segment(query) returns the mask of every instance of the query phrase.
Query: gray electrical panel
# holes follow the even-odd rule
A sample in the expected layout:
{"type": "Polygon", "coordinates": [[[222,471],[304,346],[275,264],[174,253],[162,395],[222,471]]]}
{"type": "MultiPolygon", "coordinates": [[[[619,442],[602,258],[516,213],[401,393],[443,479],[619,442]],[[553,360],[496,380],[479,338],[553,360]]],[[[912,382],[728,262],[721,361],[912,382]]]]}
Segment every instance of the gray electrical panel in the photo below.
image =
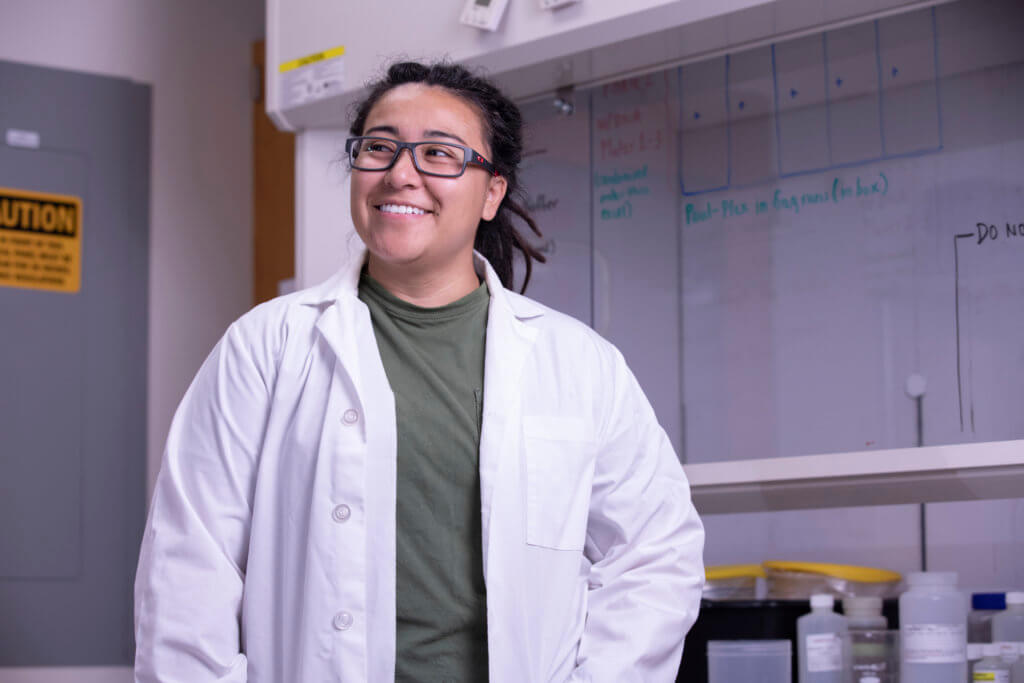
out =
{"type": "Polygon", "coordinates": [[[151,87],[124,80],[0,61],[0,217],[0,666],[123,666],[133,662],[132,585],[145,516],[146,418],[151,87]],[[64,230],[55,217],[66,215],[75,225],[64,230]]]}

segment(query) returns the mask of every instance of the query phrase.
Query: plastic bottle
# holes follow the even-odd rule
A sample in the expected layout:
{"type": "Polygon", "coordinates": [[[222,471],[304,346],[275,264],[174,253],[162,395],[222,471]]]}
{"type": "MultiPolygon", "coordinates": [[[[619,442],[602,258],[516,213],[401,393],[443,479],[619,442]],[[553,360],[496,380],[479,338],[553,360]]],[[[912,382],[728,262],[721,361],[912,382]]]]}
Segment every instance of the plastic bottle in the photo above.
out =
{"type": "MultiPolygon", "coordinates": [[[[975,663],[983,658],[983,643],[968,643],[966,651],[966,659],[967,657],[969,671],[973,671],[974,663],[975,663]]],[[[971,677],[969,673],[967,680],[970,681],[971,677]]]]}
{"type": "Polygon", "coordinates": [[[1006,594],[1006,610],[996,615],[992,620],[992,631],[993,641],[1002,647],[1002,655],[1005,661],[1011,665],[1011,679],[1016,683],[1024,683],[1024,592],[1011,592],[1006,594]]]}
{"type": "Polygon", "coordinates": [[[1010,672],[1010,665],[1003,660],[1000,645],[992,643],[987,643],[982,645],[983,658],[974,664],[972,668],[972,681],[976,683],[980,682],[991,683],[1011,683],[1010,672]]]}
{"type": "Polygon", "coordinates": [[[848,630],[846,618],[833,611],[834,599],[832,595],[824,594],[813,594],[810,599],[811,612],[797,619],[797,637],[799,668],[799,683],[845,683],[845,659],[843,649],[843,642],[848,630]]]}
{"type": "Polygon", "coordinates": [[[1012,683],[1024,683],[1024,642],[1003,642],[997,644],[1000,646],[1003,660],[1010,666],[1011,678],[1012,683]]]}
{"type": "Polygon", "coordinates": [[[882,598],[873,596],[843,598],[843,612],[846,617],[849,631],[847,638],[844,642],[848,659],[848,668],[852,674],[852,683],[862,683],[873,678],[888,681],[895,676],[899,666],[896,653],[898,649],[898,632],[888,630],[888,621],[882,614],[882,598]]]}
{"type": "Polygon", "coordinates": [[[1024,592],[1008,592],[1006,596],[1006,610],[995,615],[992,619],[992,642],[1019,642],[1024,641],[1024,592]]]}
{"type": "Polygon", "coordinates": [[[966,646],[966,626],[968,607],[966,597],[956,589],[957,576],[955,572],[919,572],[909,574],[907,578],[909,589],[901,595],[899,600],[901,647],[901,683],[960,683],[967,679],[966,646]]]}
{"type": "MultiPolygon", "coordinates": [[[[1016,643],[1017,648],[1017,659],[1011,663],[1011,677],[1012,683],[1024,683],[1024,642],[1016,643]]],[[[1005,657],[1005,649],[1004,651],[1004,659],[1005,657]]]]}
{"type": "Polygon", "coordinates": [[[861,630],[884,630],[888,628],[887,620],[882,614],[883,601],[880,597],[870,596],[844,598],[843,603],[844,614],[847,619],[848,628],[852,630],[856,629],[861,630]]]}
{"type": "Polygon", "coordinates": [[[972,609],[968,616],[968,643],[986,643],[993,642],[991,626],[991,621],[994,616],[1006,609],[1005,593],[973,593],[972,598],[972,609]]]}
{"type": "Polygon", "coordinates": [[[844,640],[844,650],[848,663],[846,668],[852,675],[852,683],[860,683],[867,678],[874,677],[881,679],[885,683],[895,683],[900,669],[899,656],[899,632],[895,630],[869,629],[851,629],[844,640]]]}

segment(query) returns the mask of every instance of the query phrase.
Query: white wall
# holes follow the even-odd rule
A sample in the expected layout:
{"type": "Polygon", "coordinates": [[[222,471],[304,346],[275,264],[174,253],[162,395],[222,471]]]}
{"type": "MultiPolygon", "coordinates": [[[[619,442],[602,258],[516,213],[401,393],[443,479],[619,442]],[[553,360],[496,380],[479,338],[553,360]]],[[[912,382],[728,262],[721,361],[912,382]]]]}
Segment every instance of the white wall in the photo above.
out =
{"type": "MultiPolygon", "coordinates": [[[[324,2],[320,0],[268,0],[268,77],[267,108],[275,112],[278,120],[295,129],[338,125],[338,115],[366,82],[378,76],[383,57],[398,53],[422,60],[446,55],[459,62],[485,68],[493,74],[541,64],[587,50],[601,51],[607,44],[769,3],[773,0],[629,0],[588,0],[554,11],[541,9],[537,0],[510,2],[497,31],[485,31],[459,23],[464,0],[390,0],[386,2],[324,2]],[[339,94],[297,105],[283,95],[275,65],[339,46],[345,47],[341,85],[330,90],[339,94]],[[355,27],[388,26],[387,33],[351,29],[355,27]]],[[[566,82],[578,82],[591,78],[599,61],[586,57],[566,82]]],[[[857,4],[857,0],[829,0],[830,5],[857,4]]],[[[545,80],[540,92],[555,86],[545,80]]],[[[514,96],[523,96],[524,92],[509,91],[514,96]]],[[[552,67],[549,77],[560,69],[552,67]]]]}
{"type": "MultiPolygon", "coordinates": [[[[150,493],[173,412],[203,359],[229,323],[250,307],[252,282],[251,100],[249,95],[251,43],[264,35],[264,2],[258,0],[82,0],[3,0],[0,10],[0,59],[132,79],[153,86],[151,170],[151,223],[147,454],[150,493]]],[[[0,670],[0,683],[131,680],[129,670],[114,669],[0,670]]]]}
{"type": "Polygon", "coordinates": [[[362,243],[355,231],[350,218],[349,173],[346,162],[342,161],[344,153],[344,142],[349,133],[343,129],[314,129],[296,133],[296,223],[295,227],[296,283],[297,288],[310,287],[326,279],[336,272],[341,264],[362,248],[362,243]]]}

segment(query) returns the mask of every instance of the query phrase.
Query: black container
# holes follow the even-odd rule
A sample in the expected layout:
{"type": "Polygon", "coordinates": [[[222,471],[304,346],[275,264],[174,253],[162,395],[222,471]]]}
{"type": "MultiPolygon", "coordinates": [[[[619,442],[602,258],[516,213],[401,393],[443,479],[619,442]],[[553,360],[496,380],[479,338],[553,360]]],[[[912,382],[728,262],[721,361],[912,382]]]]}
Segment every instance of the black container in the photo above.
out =
{"type": "MultiPolygon", "coordinates": [[[[680,683],[708,683],[707,660],[707,642],[713,640],[775,640],[786,639],[792,642],[792,681],[797,683],[798,671],[796,640],[796,622],[798,618],[810,612],[809,600],[702,600],[698,619],[686,638],[681,666],[676,681],[680,683]]],[[[891,599],[883,601],[883,614],[888,620],[890,629],[898,628],[898,599],[891,599]]],[[[837,606],[841,607],[841,600],[837,600],[837,606]]]]}

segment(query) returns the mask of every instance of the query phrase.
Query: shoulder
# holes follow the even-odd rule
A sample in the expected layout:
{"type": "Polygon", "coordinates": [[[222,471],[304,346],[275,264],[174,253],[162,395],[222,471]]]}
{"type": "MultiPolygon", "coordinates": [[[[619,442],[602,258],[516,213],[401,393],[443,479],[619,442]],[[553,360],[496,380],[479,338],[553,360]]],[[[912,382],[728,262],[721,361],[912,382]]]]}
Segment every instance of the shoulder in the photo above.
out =
{"type": "Polygon", "coordinates": [[[258,336],[269,342],[281,342],[294,333],[312,332],[324,311],[344,299],[355,299],[355,282],[348,271],[342,270],[319,284],[277,297],[257,305],[234,322],[232,326],[245,336],[258,336]]]}
{"type": "Polygon", "coordinates": [[[234,321],[229,327],[222,341],[235,351],[249,355],[257,365],[276,364],[288,350],[297,351],[302,355],[315,343],[317,325],[326,310],[336,303],[341,293],[328,282],[313,287],[277,297],[257,305],[234,321]]]}
{"type": "Polygon", "coordinates": [[[506,290],[509,304],[518,318],[539,332],[537,342],[559,352],[583,354],[589,359],[608,365],[615,365],[623,361],[621,354],[614,345],[585,323],[571,316],[554,309],[526,296],[506,290]]]}
{"type": "Polygon", "coordinates": [[[251,344],[261,343],[278,346],[294,333],[314,326],[322,310],[320,306],[303,303],[303,292],[300,291],[275,298],[257,305],[234,321],[228,329],[228,335],[237,337],[251,344]]]}
{"type": "Polygon", "coordinates": [[[520,322],[536,331],[526,377],[531,378],[524,385],[539,388],[540,394],[531,394],[528,403],[540,412],[555,415],[581,413],[592,419],[598,442],[603,442],[612,426],[632,419],[644,403],[644,398],[621,352],[611,343],[585,323],[521,295],[508,293],[508,301],[520,322]]]}

